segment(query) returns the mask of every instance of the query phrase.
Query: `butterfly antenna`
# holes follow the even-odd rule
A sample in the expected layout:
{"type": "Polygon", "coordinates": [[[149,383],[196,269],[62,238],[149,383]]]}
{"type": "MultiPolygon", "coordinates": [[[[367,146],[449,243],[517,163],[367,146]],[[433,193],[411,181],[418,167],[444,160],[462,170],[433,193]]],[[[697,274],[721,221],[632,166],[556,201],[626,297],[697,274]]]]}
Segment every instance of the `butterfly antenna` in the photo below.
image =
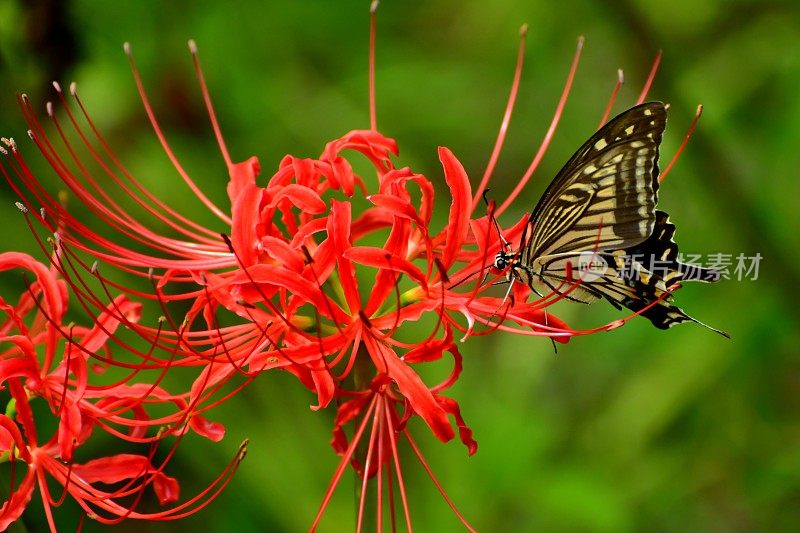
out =
{"type": "Polygon", "coordinates": [[[491,221],[498,235],[499,239],[502,244],[506,249],[510,249],[510,244],[503,236],[501,230],[497,221],[494,215],[495,210],[496,206],[496,201],[488,199],[487,194],[490,190],[488,188],[483,191],[482,196],[487,206],[487,215],[491,221]]]}
{"type": "MultiPolygon", "coordinates": [[[[481,270],[477,270],[468,274],[458,281],[452,284],[448,287],[448,289],[452,289],[462,284],[471,278],[475,275],[481,272],[481,270]]],[[[485,282],[485,277],[483,281],[482,283],[485,282]]],[[[488,277],[488,272],[487,275],[488,277]]]]}

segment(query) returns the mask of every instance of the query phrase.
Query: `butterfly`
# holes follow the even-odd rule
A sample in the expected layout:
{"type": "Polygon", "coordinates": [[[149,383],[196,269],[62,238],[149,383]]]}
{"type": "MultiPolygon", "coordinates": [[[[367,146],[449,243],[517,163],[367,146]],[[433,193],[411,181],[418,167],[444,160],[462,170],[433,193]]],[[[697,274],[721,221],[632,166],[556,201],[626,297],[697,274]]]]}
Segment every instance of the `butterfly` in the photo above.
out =
{"type": "Polygon", "coordinates": [[[708,326],[691,317],[672,303],[672,290],[682,281],[714,282],[720,279],[720,271],[679,262],[677,246],[673,240],[675,229],[667,213],[657,210],[659,147],[667,120],[666,105],[660,102],[648,102],[631,108],[609,121],[585,142],[558,173],[530,214],[517,250],[503,249],[494,258],[494,267],[506,273],[508,282],[522,281],[538,294],[549,290],[573,301],[588,303],[604,298],[619,310],[625,307],[646,317],[658,328],[665,329],[682,322],[696,322],[727,337],[727,333],[708,326]]]}

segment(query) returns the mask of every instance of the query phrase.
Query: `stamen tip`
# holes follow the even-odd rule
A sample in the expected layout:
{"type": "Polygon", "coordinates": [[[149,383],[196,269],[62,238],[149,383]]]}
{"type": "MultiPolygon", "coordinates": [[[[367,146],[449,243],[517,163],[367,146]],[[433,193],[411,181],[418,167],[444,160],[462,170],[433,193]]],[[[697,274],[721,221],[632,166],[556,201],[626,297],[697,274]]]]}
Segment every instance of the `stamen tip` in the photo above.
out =
{"type": "Polygon", "coordinates": [[[131,44],[127,41],[123,43],[123,49],[125,54],[129,56],[133,55],[132,54],[131,44]]]}
{"type": "Polygon", "coordinates": [[[698,104],[696,112],[696,116],[698,117],[702,114],[703,108],[703,104],[698,104]]]}
{"type": "Polygon", "coordinates": [[[527,35],[529,27],[528,23],[524,23],[520,28],[519,32],[519,36],[524,39],[527,35]]]}
{"type": "Polygon", "coordinates": [[[60,83],[56,81],[53,81],[52,84],[55,90],[59,93],[63,92],[62,91],[62,89],[60,83]]]}
{"type": "Polygon", "coordinates": [[[583,48],[585,41],[585,37],[582,35],[580,35],[578,39],[578,43],[577,46],[579,50],[583,48]]]}
{"type": "Polygon", "coordinates": [[[90,271],[93,275],[97,274],[99,267],[98,261],[94,261],[91,267],[90,271]]]}
{"type": "Polygon", "coordinates": [[[619,68],[617,72],[618,76],[618,82],[621,84],[625,83],[624,82],[624,74],[623,69],[619,68]]]}
{"type": "Polygon", "coordinates": [[[189,39],[187,43],[191,54],[193,55],[197,55],[198,51],[197,45],[194,39],[189,39]]]}
{"type": "Polygon", "coordinates": [[[625,324],[625,320],[623,319],[618,319],[608,324],[606,329],[609,331],[616,329],[623,326],[625,324]]]}
{"type": "Polygon", "coordinates": [[[20,202],[15,202],[15,206],[24,214],[28,213],[28,210],[26,206],[25,206],[20,202]]]}
{"type": "Polygon", "coordinates": [[[54,117],[55,114],[54,109],[53,103],[51,101],[47,101],[49,102],[46,102],[46,107],[47,113],[50,117],[54,117]]]}
{"type": "Polygon", "coordinates": [[[73,97],[76,96],[77,96],[77,83],[74,81],[70,83],[69,89],[70,93],[73,97]]]}
{"type": "Polygon", "coordinates": [[[26,93],[22,93],[20,96],[21,100],[25,103],[27,104],[29,102],[29,98],[27,94],[26,93]]]}
{"type": "Polygon", "coordinates": [[[8,155],[8,151],[5,148],[1,147],[0,148],[0,153],[3,155],[8,155]]]}
{"type": "Polygon", "coordinates": [[[379,4],[379,0],[373,0],[370,6],[370,14],[375,14],[377,10],[379,4]]]}

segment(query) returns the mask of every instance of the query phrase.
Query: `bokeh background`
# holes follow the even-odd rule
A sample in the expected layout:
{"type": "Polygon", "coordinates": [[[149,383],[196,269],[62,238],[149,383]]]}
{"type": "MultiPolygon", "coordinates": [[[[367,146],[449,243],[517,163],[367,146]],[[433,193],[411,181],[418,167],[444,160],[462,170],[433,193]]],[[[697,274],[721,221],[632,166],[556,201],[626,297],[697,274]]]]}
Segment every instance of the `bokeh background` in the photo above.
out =
{"type": "MultiPolygon", "coordinates": [[[[554,111],[579,34],[587,36],[584,54],[561,127],[533,182],[501,222],[508,224],[529,210],[558,168],[598,124],[620,67],[627,77],[615,111],[634,103],[657,50],[665,55],[650,96],[672,104],[662,152],[665,161],[674,153],[701,102],[706,109],[693,139],[661,190],[660,206],[678,223],[678,240],[684,252],[762,255],[758,279],[686,286],[676,297],[680,306],[699,319],[730,332],[731,341],[692,324],[661,332],[642,319],[607,334],[575,339],[554,353],[549,341],[498,334],[464,343],[465,371],[452,393],[481,445],[472,459],[460,443],[441,444],[421,425],[413,427],[428,460],[461,511],[479,531],[800,531],[800,340],[796,299],[800,280],[798,225],[800,149],[800,13],[794,1],[671,0],[662,2],[563,0],[440,0],[425,2],[385,0],[379,10],[377,72],[379,129],[400,142],[401,162],[430,177],[440,187],[440,218],[447,203],[436,148],[450,146],[477,184],[492,147],[512,78],[520,24],[529,23],[526,65],[519,100],[491,193],[501,200],[531,160],[554,111]]],[[[44,181],[57,186],[28,141],[14,95],[25,90],[39,109],[53,96],[50,80],[77,81],[84,101],[126,165],[166,201],[182,206],[187,194],[153,136],[140,105],[121,45],[129,40],[164,128],[180,159],[209,196],[224,204],[226,174],[201,105],[185,41],[194,37],[233,159],[258,155],[268,176],[284,155],[317,156],[328,141],[352,129],[368,127],[367,84],[368,1],[106,2],[95,0],[0,1],[0,134],[16,136],[44,181]]],[[[331,413],[311,413],[312,396],[288,375],[274,373],[260,377],[247,391],[215,412],[229,432],[220,445],[187,439],[169,467],[189,496],[216,476],[245,436],[251,438],[250,453],[228,489],[205,511],[178,523],[124,523],[120,531],[301,531],[309,527],[339,458],[329,448],[331,413]]],[[[403,462],[417,531],[458,531],[460,526],[420,466],[408,453],[403,462]]],[[[2,186],[2,249],[37,251],[13,205],[13,194],[2,186]]],[[[346,476],[326,515],[321,531],[353,530],[353,481],[346,476]]],[[[621,315],[608,305],[562,305],[553,311],[576,326],[601,325],[621,315]]],[[[64,531],[76,528],[78,510],[66,504],[56,515],[64,531]]],[[[44,518],[34,502],[23,523],[29,532],[45,529],[44,518]]],[[[85,531],[103,530],[87,520],[85,531]]]]}

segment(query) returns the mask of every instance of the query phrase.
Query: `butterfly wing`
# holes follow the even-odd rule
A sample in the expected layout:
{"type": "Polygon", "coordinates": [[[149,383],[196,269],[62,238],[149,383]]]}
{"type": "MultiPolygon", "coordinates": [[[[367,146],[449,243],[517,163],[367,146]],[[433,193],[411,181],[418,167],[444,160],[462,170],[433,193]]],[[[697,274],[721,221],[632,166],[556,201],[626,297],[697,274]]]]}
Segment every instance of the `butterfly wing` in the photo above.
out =
{"type": "Polygon", "coordinates": [[[570,300],[589,303],[603,297],[619,310],[625,307],[646,317],[658,328],[666,329],[678,323],[695,320],[671,302],[673,296],[667,289],[663,280],[654,273],[649,271],[639,262],[619,251],[618,253],[597,252],[572,253],[544,256],[537,259],[537,266],[547,273],[541,279],[546,286],[570,300]]]}
{"type": "Polygon", "coordinates": [[[720,279],[720,271],[680,262],[677,244],[673,240],[675,226],[670,222],[668,214],[657,210],[653,233],[641,243],[629,248],[605,252],[588,251],[563,253],[538,257],[530,267],[536,278],[551,291],[561,294],[569,300],[587,303],[603,298],[619,309],[625,307],[646,317],[658,328],[666,329],[676,324],[688,321],[696,322],[729,338],[728,334],[698,321],[673,304],[671,291],[679,282],[690,281],[714,282],[720,279]]]}
{"type": "Polygon", "coordinates": [[[659,147],[666,124],[666,106],[659,101],[636,106],[615,117],[593,135],[571,158],[548,187],[531,214],[528,227],[530,238],[523,237],[517,262],[516,276],[533,288],[540,284],[570,300],[587,303],[603,298],[618,308],[626,307],[646,317],[658,328],[664,329],[685,321],[699,322],[671,303],[671,289],[683,280],[714,281],[720,279],[717,271],[684,264],[678,261],[678,248],[672,239],[675,229],[665,212],[656,211],[658,184],[658,163],[659,147]]]}
{"type": "Polygon", "coordinates": [[[531,231],[530,238],[522,244],[521,262],[531,264],[537,257],[576,251],[622,249],[640,244],[653,233],[658,184],[658,149],[666,123],[666,108],[662,102],[650,102],[633,107],[611,120],[599,130],[578,150],[561,170],[545,192],[530,216],[531,231]]]}

